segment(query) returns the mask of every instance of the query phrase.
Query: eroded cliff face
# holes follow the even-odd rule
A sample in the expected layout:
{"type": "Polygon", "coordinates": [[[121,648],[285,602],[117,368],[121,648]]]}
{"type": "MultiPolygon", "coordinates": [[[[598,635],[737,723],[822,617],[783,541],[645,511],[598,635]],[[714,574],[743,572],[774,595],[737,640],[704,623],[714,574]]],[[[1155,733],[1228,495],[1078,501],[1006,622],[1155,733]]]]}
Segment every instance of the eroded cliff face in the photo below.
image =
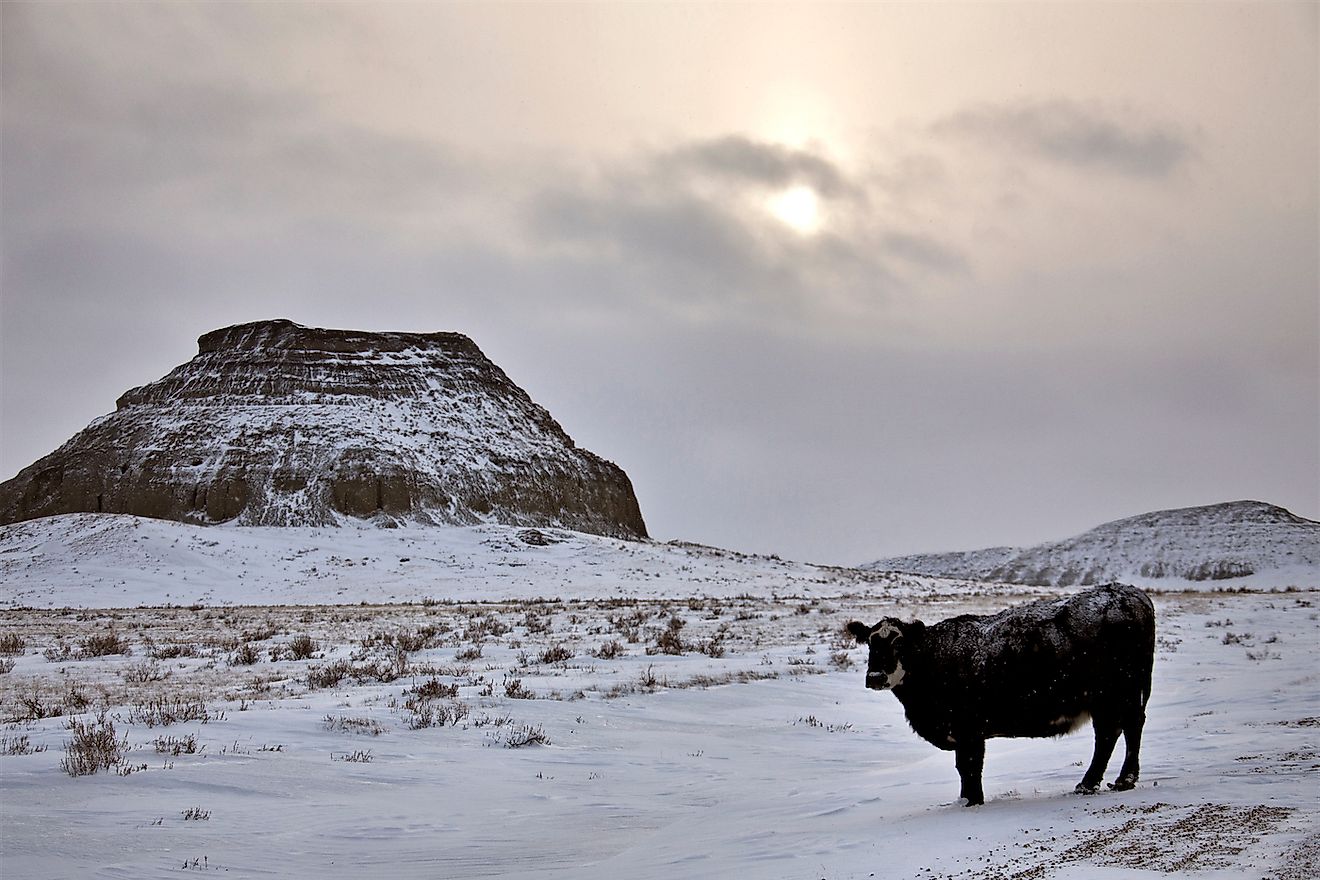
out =
{"type": "Polygon", "coordinates": [[[629,539],[647,536],[630,480],[618,466],[578,447],[546,411],[536,404],[466,337],[455,333],[375,333],[307,328],[288,321],[268,321],[223,328],[200,337],[198,355],[158,381],[124,393],[117,408],[0,487],[0,523],[78,511],[120,512],[190,522],[275,526],[343,524],[349,517],[389,525],[402,522],[467,524],[490,520],[512,524],[551,525],[629,539]]]}

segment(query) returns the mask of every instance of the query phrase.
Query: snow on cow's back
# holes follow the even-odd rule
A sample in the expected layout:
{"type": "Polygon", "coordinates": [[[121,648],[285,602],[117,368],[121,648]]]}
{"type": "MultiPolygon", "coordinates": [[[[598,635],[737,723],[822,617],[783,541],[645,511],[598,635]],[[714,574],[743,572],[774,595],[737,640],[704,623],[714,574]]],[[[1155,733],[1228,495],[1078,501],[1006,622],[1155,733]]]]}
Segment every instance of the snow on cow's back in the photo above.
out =
{"type": "Polygon", "coordinates": [[[1049,621],[1058,619],[1066,612],[1071,624],[1079,630],[1097,631],[1116,606],[1124,605],[1134,600],[1145,606],[1153,615],[1153,606],[1148,596],[1137,588],[1122,584],[1111,584],[1093,588],[1071,596],[1039,600],[1010,608],[993,615],[977,619],[977,625],[983,635],[992,638],[1003,633],[1006,629],[1035,628],[1049,621]]]}

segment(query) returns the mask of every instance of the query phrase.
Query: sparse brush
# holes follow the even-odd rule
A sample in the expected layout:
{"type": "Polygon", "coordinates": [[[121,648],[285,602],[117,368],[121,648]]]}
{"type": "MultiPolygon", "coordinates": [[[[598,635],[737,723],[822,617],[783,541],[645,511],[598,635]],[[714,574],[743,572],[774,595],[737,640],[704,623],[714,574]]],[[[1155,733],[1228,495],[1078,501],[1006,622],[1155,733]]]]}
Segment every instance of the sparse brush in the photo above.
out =
{"type": "Polygon", "coordinates": [[[547,617],[540,615],[530,610],[525,613],[524,617],[523,624],[529,634],[541,634],[548,633],[551,629],[551,624],[547,617]]]}
{"type": "Polygon", "coordinates": [[[636,609],[627,615],[612,615],[608,618],[610,625],[630,643],[636,643],[640,641],[640,629],[646,620],[646,613],[640,609],[636,609]]]}
{"type": "Polygon", "coordinates": [[[170,671],[163,669],[158,662],[148,659],[131,665],[119,672],[125,683],[138,684],[162,681],[170,676],[170,671]]]}
{"type": "Polygon", "coordinates": [[[505,696],[512,699],[535,699],[535,693],[523,685],[521,678],[516,678],[506,677],[504,684],[505,696]]]}
{"type": "Polygon", "coordinates": [[[346,661],[340,660],[324,665],[310,667],[307,672],[307,683],[309,688],[316,689],[331,688],[337,686],[352,669],[351,665],[346,661]]]}
{"type": "Polygon", "coordinates": [[[433,727],[456,726],[470,715],[470,708],[467,704],[457,700],[450,702],[442,702],[413,698],[404,703],[410,715],[407,722],[410,729],[416,730],[433,727]]]}
{"type": "Polygon", "coordinates": [[[407,653],[423,650],[434,646],[435,639],[439,632],[438,627],[427,625],[416,630],[402,629],[392,635],[391,641],[398,650],[407,653]]]}
{"type": "Polygon", "coordinates": [[[253,665],[260,660],[260,654],[257,648],[250,642],[242,642],[231,654],[228,661],[231,666],[242,666],[253,665]]]}
{"type": "Polygon", "coordinates": [[[370,750],[358,750],[352,752],[339,754],[331,753],[332,760],[337,760],[346,762],[363,763],[369,763],[374,759],[370,750]]]}
{"type": "Polygon", "coordinates": [[[384,732],[386,728],[371,718],[359,717],[337,716],[328,714],[325,718],[325,725],[327,730],[351,733],[361,735],[377,736],[384,732]]]}
{"type": "Polygon", "coordinates": [[[165,754],[173,756],[178,756],[182,754],[195,754],[198,750],[197,737],[191,733],[183,737],[161,736],[154,741],[155,751],[159,754],[165,754]]]}
{"type": "Polygon", "coordinates": [[[148,656],[157,660],[198,657],[199,653],[198,645],[188,643],[172,643],[162,644],[150,643],[147,648],[148,656]]]}
{"type": "Polygon", "coordinates": [[[625,654],[626,650],[622,644],[616,640],[610,640],[600,645],[594,655],[596,658],[608,660],[616,658],[625,654]]]}
{"type": "Polygon", "coordinates": [[[15,665],[15,661],[11,658],[0,658],[0,674],[6,674],[12,671],[15,665]]]}
{"type": "Polygon", "coordinates": [[[68,728],[72,733],[72,738],[64,743],[65,755],[60,762],[60,767],[69,775],[75,777],[94,774],[102,769],[109,770],[121,762],[128,751],[127,738],[119,739],[113,723],[103,710],[96,716],[85,721],[75,718],[69,721],[68,728]]]}
{"type": "Polygon", "coordinates": [[[481,644],[475,644],[466,648],[458,650],[455,655],[455,660],[459,662],[468,662],[479,659],[483,656],[483,650],[481,644]]]}
{"type": "Polygon", "coordinates": [[[682,655],[686,648],[680,634],[686,623],[681,617],[671,617],[666,628],[658,636],[653,650],[648,648],[648,653],[662,653],[672,655],[682,655]]]}
{"type": "Polygon", "coordinates": [[[78,657],[96,657],[112,655],[125,655],[131,653],[131,647],[127,640],[122,638],[113,629],[109,629],[105,632],[89,635],[79,643],[78,657]]]}
{"type": "Polygon", "coordinates": [[[831,654],[829,663],[836,668],[843,670],[850,669],[854,665],[851,657],[848,651],[838,651],[831,654]]]}
{"type": "Polygon", "coordinates": [[[26,755],[43,752],[47,749],[45,745],[32,746],[28,734],[11,736],[0,736],[0,754],[5,756],[26,755]]]}
{"type": "Polygon", "coordinates": [[[304,660],[310,658],[319,648],[318,644],[307,634],[301,634],[294,637],[288,644],[288,650],[293,660],[304,660]]]}
{"type": "Polygon", "coordinates": [[[573,657],[572,651],[562,644],[555,644],[545,649],[538,657],[538,662],[545,665],[565,662],[573,657]]]}
{"type": "Polygon", "coordinates": [[[241,638],[244,641],[266,641],[278,634],[279,630],[274,625],[267,624],[255,629],[242,631],[241,638]]]}
{"type": "Polygon", "coordinates": [[[458,685],[443,683],[438,678],[432,677],[414,688],[412,692],[420,699],[426,700],[458,697],[458,685]]]}
{"type": "Polygon", "coordinates": [[[209,810],[204,810],[199,806],[191,807],[181,811],[183,820],[186,821],[196,821],[209,820],[211,813],[209,810]]]}
{"type": "Polygon", "coordinates": [[[721,658],[726,654],[726,648],[724,642],[729,633],[729,627],[723,624],[713,635],[709,641],[701,644],[699,649],[703,654],[716,659],[721,658]]]}
{"type": "Polygon", "coordinates": [[[26,644],[25,640],[16,633],[10,632],[0,635],[0,656],[12,656],[20,654],[24,651],[26,644]]]}
{"type": "Polygon", "coordinates": [[[131,723],[144,725],[148,727],[165,726],[178,722],[195,721],[206,723],[213,719],[222,721],[224,713],[213,715],[200,697],[171,694],[162,694],[154,698],[135,703],[128,711],[127,720],[131,723]]]}
{"type": "Polygon", "coordinates": [[[638,686],[644,690],[653,690],[663,686],[668,686],[668,678],[658,677],[655,674],[653,665],[649,665],[639,676],[638,686]]]}
{"type": "Polygon", "coordinates": [[[552,745],[549,737],[541,726],[521,725],[510,730],[505,734],[503,743],[506,748],[514,749],[532,745],[552,745]]]}

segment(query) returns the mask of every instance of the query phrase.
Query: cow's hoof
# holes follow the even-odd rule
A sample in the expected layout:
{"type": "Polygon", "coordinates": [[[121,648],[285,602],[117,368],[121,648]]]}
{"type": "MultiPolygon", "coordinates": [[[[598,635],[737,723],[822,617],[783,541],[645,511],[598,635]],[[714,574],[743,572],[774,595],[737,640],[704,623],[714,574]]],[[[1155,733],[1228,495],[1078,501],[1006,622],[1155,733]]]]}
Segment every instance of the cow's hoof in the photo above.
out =
{"type": "Polygon", "coordinates": [[[982,795],[977,797],[966,797],[964,806],[969,807],[980,806],[984,804],[984,799],[982,795]]]}
{"type": "Polygon", "coordinates": [[[1136,777],[1124,776],[1107,786],[1113,791],[1126,791],[1134,789],[1136,784],[1136,777]]]}
{"type": "Polygon", "coordinates": [[[1073,793],[1085,795],[1092,795],[1098,793],[1098,785],[1088,785],[1083,782],[1077,784],[1073,793]]]}

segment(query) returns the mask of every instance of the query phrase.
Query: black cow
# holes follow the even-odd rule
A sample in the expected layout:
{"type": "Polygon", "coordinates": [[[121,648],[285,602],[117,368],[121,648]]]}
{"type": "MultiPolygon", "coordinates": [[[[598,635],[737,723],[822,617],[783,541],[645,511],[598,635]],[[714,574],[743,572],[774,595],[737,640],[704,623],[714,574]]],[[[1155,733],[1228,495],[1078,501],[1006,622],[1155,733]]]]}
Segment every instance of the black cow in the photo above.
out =
{"type": "Polygon", "coordinates": [[[1090,717],[1095,734],[1094,757],[1075,791],[1093,794],[1098,788],[1120,732],[1125,736],[1126,754],[1118,779],[1109,787],[1116,790],[1133,789],[1139,775],[1139,748],[1151,683],[1155,636],[1154,612],[1150,597],[1134,587],[1114,584],[1091,589],[1071,597],[1037,601],[990,616],[963,615],[932,625],[886,618],[870,628],[856,621],[847,624],[848,633],[871,648],[865,686],[877,690],[890,689],[902,704],[912,729],[939,749],[954,751],[961,782],[960,796],[971,806],[984,803],[981,777],[986,739],[993,737],[1048,737],[1070,733],[1090,717]]]}

